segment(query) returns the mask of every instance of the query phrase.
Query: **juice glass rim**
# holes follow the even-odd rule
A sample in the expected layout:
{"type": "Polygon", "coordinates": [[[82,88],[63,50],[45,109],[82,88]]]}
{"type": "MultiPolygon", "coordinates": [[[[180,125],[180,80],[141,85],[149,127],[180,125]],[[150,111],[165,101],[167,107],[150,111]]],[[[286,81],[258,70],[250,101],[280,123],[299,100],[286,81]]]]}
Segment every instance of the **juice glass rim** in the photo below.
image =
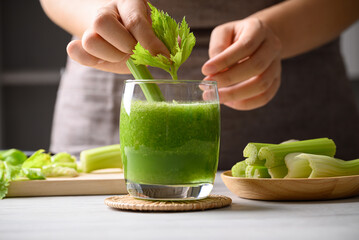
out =
{"type": "Polygon", "coordinates": [[[217,85],[217,83],[216,81],[202,80],[181,80],[163,79],[129,79],[124,81],[126,82],[124,83],[166,83],[170,84],[183,83],[204,84],[213,85],[217,85]]]}

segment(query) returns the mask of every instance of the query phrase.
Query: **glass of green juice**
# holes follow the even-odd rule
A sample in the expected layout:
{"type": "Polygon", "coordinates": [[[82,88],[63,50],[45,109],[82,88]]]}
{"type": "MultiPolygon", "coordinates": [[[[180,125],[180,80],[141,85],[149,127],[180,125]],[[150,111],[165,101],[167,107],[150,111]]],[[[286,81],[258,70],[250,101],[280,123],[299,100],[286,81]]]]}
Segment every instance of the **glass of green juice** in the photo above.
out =
{"type": "Polygon", "coordinates": [[[220,135],[220,111],[217,86],[216,82],[211,81],[183,80],[127,80],[124,86],[120,117],[120,143],[126,183],[129,194],[136,198],[158,200],[194,200],[206,198],[212,190],[216,171],[218,166],[220,135]],[[144,96],[143,86],[155,87],[162,96],[162,100],[154,100],[144,96]]]}

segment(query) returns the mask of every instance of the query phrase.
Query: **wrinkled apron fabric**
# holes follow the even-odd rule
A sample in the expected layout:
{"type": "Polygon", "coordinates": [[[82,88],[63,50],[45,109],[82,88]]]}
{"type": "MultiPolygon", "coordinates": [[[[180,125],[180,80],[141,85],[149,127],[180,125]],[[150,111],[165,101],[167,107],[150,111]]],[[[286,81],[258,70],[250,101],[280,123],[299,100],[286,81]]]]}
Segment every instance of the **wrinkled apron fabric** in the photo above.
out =
{"type": "MultiPolygon", "coordinates": [[[[322,137],[328,137],[334,139],[337,145],[337,156],[346,159],[358,157],[359,153],[359,117],[351,89],[346,74],[337,39],[317,49],[282,62],[282,83],[278,93],[270,103],[263,107],[250,111],[237,111],[221,105],[221,141],[219,169],[230,169],[233,164],[243,159],[242,151],[246,144],[252,141],[277,143],[290,139],[304,139],[322,137]]],[[[121,96],[124,80],[133,78],[129,75],[120,75],[104,72],[80,65],[69,59],[61,80],[55,110],[52,133],[51,148],[52,152],[66,151],[76,155],[82,150],[99,146],[119,143],[119,114],[121,102],[121,96]]],[[[257,11],[274,4],[279,1],[253,1],[247,0],[229,1],[207,0],[184,0],[180,1],[152,0],[153,5],[168,12],[178,21],[185,15],[197,38],[197,43],[190,58],[179,71],[179,78],[184,79],[203,79],[201,72],[202,65],[208,58],[208,44],[211,31],[215,26],[230,21],[241,19],[257,11]]],[[[160,70],[150,69],[155,78],[170,78],[170,76],[160,70]]]]}

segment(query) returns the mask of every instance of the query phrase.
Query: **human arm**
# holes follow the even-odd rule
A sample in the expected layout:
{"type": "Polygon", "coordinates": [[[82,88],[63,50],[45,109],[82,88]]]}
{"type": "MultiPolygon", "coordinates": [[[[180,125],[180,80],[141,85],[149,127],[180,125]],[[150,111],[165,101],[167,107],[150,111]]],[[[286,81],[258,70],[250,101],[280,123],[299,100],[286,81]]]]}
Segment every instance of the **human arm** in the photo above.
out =
{"type": "Polygon", "coordinates": [[[253,17],[257,17],[268,25],[278,37],[282,44],[282,48],[281,57],[286,59],[311,50],[328,42],[339,36],[342,32],[359,18],[359,0],[289,0],[254,14],[253,17]]]}
{"type": "Polygon", "coordinates": [[[221,102],[230,107],[240,110],[248,110],[257,108],[267,104],[275,95],[280,85],[281,59],[292,57],[313,49],[335,38],[359,17],[359,1],[353,0],[288,0],[256,13],[243,20],[227,23],[219,26],[212,32],[209,52],[210,60],[205,63],[202,69],[203,74],[207,76],[205,79],[217,80],[219,87],[219,93],[221,102]]]}
{"type": "Polygon", "coordinates": [[[42,7],[48,16],[58,25],[80,39],[71,41],[67,47],[67,51],[70,57],[76,61],[84,65],[93,67],[101,70],[118,73],[129,73],[126,62],[134,47],[138,41],[153,54],[160,53],[168,54],[168,50],[160,40],[155,35],[151,26],[147,1],[143,0],[119,0],[115,1],[103,0],[94,0],[90,1],[80,0],[41,0],[42,7]]]}

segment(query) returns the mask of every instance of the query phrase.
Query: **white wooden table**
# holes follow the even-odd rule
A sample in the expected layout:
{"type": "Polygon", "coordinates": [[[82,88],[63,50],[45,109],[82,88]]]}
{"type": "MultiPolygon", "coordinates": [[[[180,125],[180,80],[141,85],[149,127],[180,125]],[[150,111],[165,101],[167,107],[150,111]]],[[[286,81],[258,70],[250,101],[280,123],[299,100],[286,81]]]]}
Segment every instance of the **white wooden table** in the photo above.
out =
{"type": "Polygon", "coordinates": [[[227,208],[205,211],[173,213],[145,213],[120,211],[114,210],[104,205],[103,200],[108,196],[77,196],[55,197],[9,198],[0,201],[0,240],[21,239],[119,239],[211,239],[267,239],[283,239],[288,240],[305,239],[328,240],[335,239],[346,240],[359,240],[359,197],[340,200],[309,202],[274,202],[247,200],[239,198],[229,192],[226,188],[218,175],[213,193],[227,195],[233,199],[232,206],[227,208]]]}

